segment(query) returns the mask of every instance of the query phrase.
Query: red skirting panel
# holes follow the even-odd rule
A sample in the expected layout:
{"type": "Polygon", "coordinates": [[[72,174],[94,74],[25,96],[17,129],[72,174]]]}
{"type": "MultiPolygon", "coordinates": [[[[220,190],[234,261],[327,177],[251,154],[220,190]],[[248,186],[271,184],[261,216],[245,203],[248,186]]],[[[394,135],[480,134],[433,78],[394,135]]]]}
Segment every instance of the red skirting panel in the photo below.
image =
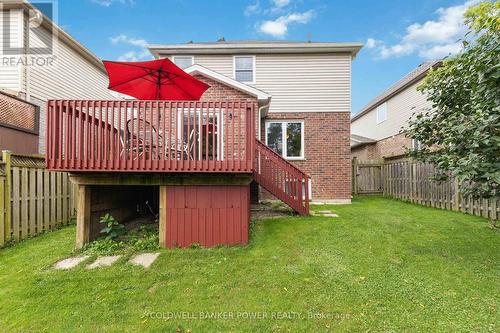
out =
{"type": "Polygon", "coordinates": [[[186,247],[196,243],[208,247],[224,244],[248,244],[249,209],[250,191],[249,186],[220,186],[206,185],[204,186],[167,186],[166,203],[166,224],[165,232],[166,246],[170,248],[177,247],[186,247]]]}

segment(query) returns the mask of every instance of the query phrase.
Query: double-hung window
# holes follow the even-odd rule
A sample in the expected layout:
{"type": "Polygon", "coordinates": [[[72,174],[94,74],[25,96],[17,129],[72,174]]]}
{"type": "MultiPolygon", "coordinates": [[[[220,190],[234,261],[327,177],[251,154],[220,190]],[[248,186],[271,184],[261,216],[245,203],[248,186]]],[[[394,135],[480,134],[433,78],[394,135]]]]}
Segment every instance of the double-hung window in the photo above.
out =
{"type": "Polygon", "coordinates": [[[270,121],[266,123],[266,145],[279,154],[288,159],[304,159],[304,122],[299,120],[291,120],[289,121],[270,121]]]}
{"type": "Polygon", "coordinates": [[[194,61],[193,56],[174,56],[173,59],[174,64],[175,64],[182,69],[188,68],[189,67],[193,65],[194,61]]]}
{"type": "Polygon", "coordinates": [[[234,77],[237,81],[245,83],[255,83],[255,56],[234,56],[234,77]]]}

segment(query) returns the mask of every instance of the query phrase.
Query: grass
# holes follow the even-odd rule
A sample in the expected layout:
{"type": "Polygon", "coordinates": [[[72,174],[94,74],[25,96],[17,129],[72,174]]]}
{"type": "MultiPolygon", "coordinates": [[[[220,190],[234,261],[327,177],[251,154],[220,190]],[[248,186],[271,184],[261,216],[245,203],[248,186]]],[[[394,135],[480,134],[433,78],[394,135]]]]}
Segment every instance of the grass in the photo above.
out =
{"type": "Polygon", "coordinates": [[[74,243],[75,227],[70,227],[53,232],[0,251],[0,332],[46,331],[51,332],[133,332],[137,331],[166,332],[197,332],[230,331],[235,332],[384,331],[498,332],[500,292],[500,235],[483,219],[458,213],[443,211],[376,197],[356,198],[351,206],[317,206],[318,210],[333,209],[340,218],[314,217],[291,217],[258,221],[252,228],[251,244],[244,247],[225,247],[210,249],[163,250],[157,261],[148,270],[126,264],[126,257],[112,267],[88,271],[82,267],[69,271],[55,271],[50,268],[57,260],[71,254],[74,243]],[[205,319],[211,313],[219,318],[205,319]],[[251,320],[245,316],[261,316],[251,320]]]}

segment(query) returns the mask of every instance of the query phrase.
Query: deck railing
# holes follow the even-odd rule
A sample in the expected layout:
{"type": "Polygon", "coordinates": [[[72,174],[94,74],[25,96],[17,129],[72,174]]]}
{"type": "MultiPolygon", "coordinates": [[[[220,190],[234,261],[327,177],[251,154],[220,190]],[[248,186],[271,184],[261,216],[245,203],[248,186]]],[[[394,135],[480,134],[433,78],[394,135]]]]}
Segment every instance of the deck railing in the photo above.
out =
{"type": "Polygon", "coordinates": [[[254,157],[255,107],[253,103],[244,101],[107,101],[71,100],[50,100],[47,106],[47,167],[51,170],[82,172],[90,171],[149,172],[252,172],[254,157]]]}
{"type": "Polygon", "coordinates": [[[263,188],[272,193],[275,197],[284,202],[301,215],[309,215],[309,178],[306,174],[276,153],[259,140],[256,140],[256,153],[254,169],[254,178],[263,188]]]}

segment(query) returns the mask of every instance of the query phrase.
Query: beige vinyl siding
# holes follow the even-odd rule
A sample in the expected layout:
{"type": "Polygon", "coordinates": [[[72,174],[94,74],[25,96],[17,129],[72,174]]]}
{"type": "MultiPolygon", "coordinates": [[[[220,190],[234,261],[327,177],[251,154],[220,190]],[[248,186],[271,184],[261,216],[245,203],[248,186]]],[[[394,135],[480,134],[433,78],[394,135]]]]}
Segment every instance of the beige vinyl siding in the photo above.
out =
{"type": "Polygon", "coordinates": [[[377,140],[380,140],[398,134],[402,128],[406,125],[408,120],[414,112],[421,112],[422,110],[431,106],[430,102],[427,101],[425,95],[415,89],[421,82],[416,82],[388,100],[387,101],[387,120],[377,125],[376,116],[376,107],[358,119],[351,123],[351,133],[377,140]]]}
{"type": "MultiPolygon", "coordinates": [[[[60,40],[54,44],[54,54],[57,58],[54,62],[54,66],[31,66],[28,73],[30,97],[30,101],[40,106],[40,124],[39,147],[40,154],[45,152],[46,118],[46,101],[50,99],[115,99],[110,93],[107,88],[108,82],[107,75],[94,65],[82,55],[62,41],[60,40]]],[[[35,38],[34,34],[30,32],[30,41],[32,47],[43,46],[42,40],[35,38]]],[[[42,37],[43,40],[50,38],[48,31],[44,31],[46,32],[42,37]]]]}
{"type": "MultiPolygon", "coordinates": [[[[29,81],[30,79],[30,93],[36,97],[44,100],[60,98],[69,99],[114,99],[107,88],[108,80],[106,74],[87,60],[80,54],[62,41],[58,41],[54,46],[54,54],[57,58],[54,62],[54,66],[34,66],[30,68],[29,81]]],[[[31,46],[43,46],[42,41],[35,37],[34,33],[30,32],[30,36],[31,46]]],[[[51,37],[47,30],[41,39],[47,40],[51,37]]]]}
{"type": "MultiPolygon", "coordinates": [[[[333,54],[259,54],[255,56],[256,80],[255,84],[249,84],[272,95],[271,105],[269,112],[351,112],[351,54],[333,54]]],[[[198,55],[194,54],[194,63],[195,63],[234,79],[233,54],[219,55],[198,55]]]]}
{"type": "MultiPolygon", "coordinates": [[[[3,53],[3,42],[4,38],[9,38],[11,47],[23,47],[23,32],[24,28],[22,10],[10,10],[10,36],[7,36],[8,31],[3,29],[3,12],[0,11],[0,57],[12,57],[15,55],[7,55],[3,53]]],[[[15,91],[22,91],[22,79],[23,67],[22,65],[14,66],[4,66],[0,60],[0,88],[4,88],[15,91]]]]}
{"type": "Polygon", "coordinates": [[[350,112],[351,107],[350,103],[351,87],[351,56],[347,54],[296,54],[290,55],[282,54],[256,55],[256,87],[272,95],[272,99],[269,112],[350,112]]]}
{"type": "Polygon", "coordinates": [[[233,57],[229,55],[194,55],[194,63],[202,66],[212,70],[228,77],[233,78],[233,57]]]}

